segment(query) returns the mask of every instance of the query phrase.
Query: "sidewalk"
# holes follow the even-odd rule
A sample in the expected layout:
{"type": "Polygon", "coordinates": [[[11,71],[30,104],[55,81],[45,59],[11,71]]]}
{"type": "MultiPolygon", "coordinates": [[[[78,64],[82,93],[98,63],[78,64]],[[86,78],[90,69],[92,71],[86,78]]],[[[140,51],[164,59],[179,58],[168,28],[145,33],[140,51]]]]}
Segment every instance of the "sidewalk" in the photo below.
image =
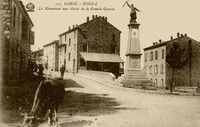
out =
{"type": "MultiPolygon", "coordinates": [[[[69,76],[77,76],[81,77],[97,82],[110,87],[117,87],[121,89],[125,89],[129,90],[127,89],[133,90],[137,92],[151,93],[158,94],[166,94],[172,95],[187,96],[200,96],[200,93],[196,93],[182,92],[173,92],[173,94],[170,94],[170,91],[168,90],[161,89],[153,90],[149,90],[139,89],[131,88],[123,87],[118,84],[116,83],[118,82],[113,81],[113,83],[109,83],[105,81],[97,79],[98,78],[90,77],[88,76],[83,74],[77,73],[76,74],[68,73],[65,72],[64,77],[65,78],[67,78],[69,76]]],[[[51,76],[55,77],[60,76],[60,72],[55,72],[49,71],[49,72],[45,74],[48,74],[46,75],[51,74],[51,76]]]]}

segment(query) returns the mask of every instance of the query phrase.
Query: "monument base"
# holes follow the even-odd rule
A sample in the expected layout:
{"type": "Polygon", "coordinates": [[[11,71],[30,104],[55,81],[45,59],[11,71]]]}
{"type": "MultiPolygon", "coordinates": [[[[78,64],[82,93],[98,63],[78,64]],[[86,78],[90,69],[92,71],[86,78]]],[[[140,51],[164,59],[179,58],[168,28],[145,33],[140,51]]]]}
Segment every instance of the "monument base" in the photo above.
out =
{"type": "Polygon", "coordinates": [[[117,79],[119,80],[117,80],[120,85],[124,87],[134,88],[143,89],[154,90],[156,89],[155,84],[155,83],[147,78],[145,72],[144,74],[143,70],[137,69],[139,70],[134,70],[128,69],[130,70],[125,70],[125,72],[122,76],[117,79]]]}

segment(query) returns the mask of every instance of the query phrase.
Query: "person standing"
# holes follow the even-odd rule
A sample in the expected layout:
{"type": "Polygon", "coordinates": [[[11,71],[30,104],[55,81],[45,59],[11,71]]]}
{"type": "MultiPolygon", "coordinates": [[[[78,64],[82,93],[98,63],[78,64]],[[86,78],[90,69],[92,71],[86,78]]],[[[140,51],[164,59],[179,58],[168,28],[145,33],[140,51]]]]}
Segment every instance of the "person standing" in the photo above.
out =
{"type": "Polygon", "coordinates": [[[65,68],[63,64],[62,67],[60,69],[61,76],[63,79],[64,76],[65,68]]]}
{"type": "Polygon", "coordinates": [[[39,77],[43,77],[43,71],[44,69],[42,65],[39,65],[39,73],[38,71],[39,77]]]}

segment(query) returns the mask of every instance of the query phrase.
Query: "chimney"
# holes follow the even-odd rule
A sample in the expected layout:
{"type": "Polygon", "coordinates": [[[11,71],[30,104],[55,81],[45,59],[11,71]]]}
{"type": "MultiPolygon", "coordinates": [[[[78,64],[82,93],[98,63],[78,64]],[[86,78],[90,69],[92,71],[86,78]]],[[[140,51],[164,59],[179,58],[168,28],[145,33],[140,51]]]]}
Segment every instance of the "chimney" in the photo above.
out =
{"type": "Polygon", "coordinates": [[[92,15],[92,19],[96,18],[95,17],[95,15],[92,15]]]}
{"type": "Polygon", "coordinates": [[[75,27],[73,24],[73,29],[75,27]]]}
{"type": "Polygon", "coordinates": [[[95,19],[96,18],[99,16],[95,15],[95,19]]]}
{"type": "Polygon", "coordinates": [[[89,17],[87,17],[87,23],[89,21],[89,17]]]}
{"type": "Polygon", "coordinates": [[[184,35],[187,37],[187,34],[184,35]]]}
{"type": "Polygon", "coordinates": [[[171,36],[171,40],[173,40],[173,36],[171,36]]]}
{"type": "Polygon", "coordinates": [[[107,21],[107,17],[105,17],[105,21],[107,21]]]}
{"type": "Polygon", "coordinates": [[[153,47],[155,44],[155,42],[153,42],[153,47]]]}
{"type": "Polygon", "coordinates": [[[162,41],[163,40],[159,39],[159,43],[162,43],[162,41]]]}
{"type": "Polygon", "coordinates": [[[71,30],[71,27],[69,25],[69,30],[71,30]]]}
{"type": "Polygon", "coordinates": [[[183,34],[181,34],[181,37],[183,37],[183,34]]]}
{"type": "Polygon", "coordinates": [[[177,33],[177,38],[179,38],[179,35],[181,34],[177,33]]]}

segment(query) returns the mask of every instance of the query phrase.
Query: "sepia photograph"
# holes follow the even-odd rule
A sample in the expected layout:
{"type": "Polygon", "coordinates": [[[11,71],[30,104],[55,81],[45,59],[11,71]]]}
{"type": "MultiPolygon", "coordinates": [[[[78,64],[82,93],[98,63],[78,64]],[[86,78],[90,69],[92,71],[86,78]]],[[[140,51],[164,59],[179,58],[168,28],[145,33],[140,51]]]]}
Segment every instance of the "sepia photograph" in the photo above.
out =
{"type": "Polygon", "coordinates": [[[200,127],[200,0],[102,0],[0,0],[0,127],[200,127]]]}

